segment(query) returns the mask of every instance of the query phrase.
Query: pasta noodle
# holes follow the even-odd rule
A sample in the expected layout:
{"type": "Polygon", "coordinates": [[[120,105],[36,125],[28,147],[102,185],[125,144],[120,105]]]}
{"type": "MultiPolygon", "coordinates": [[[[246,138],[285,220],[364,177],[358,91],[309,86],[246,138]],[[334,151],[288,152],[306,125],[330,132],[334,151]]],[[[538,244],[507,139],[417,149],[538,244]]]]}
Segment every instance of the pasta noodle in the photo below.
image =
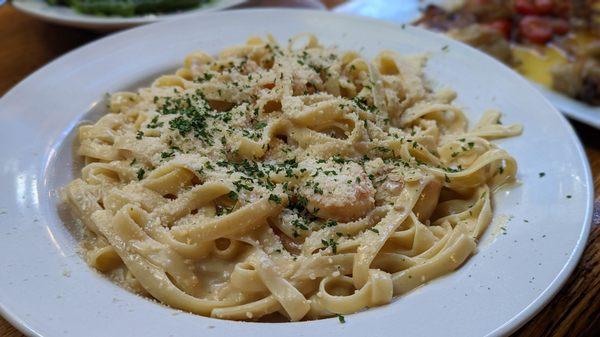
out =
{"type": "Polygon", "coordinates": [[[432,92],[423,75],[426,58],[383,51],[370,63],[355,52],[322,46],[312,34],[293,37],[285,48],[272,39],[250,38],[245,45],[229,48],[214,57],[202,52],[191,53],[176,74],[159,77],[150,87],[111,95],[108,113],[93,125],[80,126],[78,154],[86,160],[80,176],[66,187],[66,200],[89,233],[84,245],[88,263],[127,288],[152,297],[169,306],[202,315],[235,320],[268,320],[278,316],[294,321],[346,314],[387,303],[395,297],[458,268],[475,251],[477,241],[492,219],[492,192],[516,177],[516,160],[489,140],[521,134],[521,125],[501,125],[499,111],[487,111],[472,130],[462,110],[451,103],[457,95],[448,90],[432,92]]]}

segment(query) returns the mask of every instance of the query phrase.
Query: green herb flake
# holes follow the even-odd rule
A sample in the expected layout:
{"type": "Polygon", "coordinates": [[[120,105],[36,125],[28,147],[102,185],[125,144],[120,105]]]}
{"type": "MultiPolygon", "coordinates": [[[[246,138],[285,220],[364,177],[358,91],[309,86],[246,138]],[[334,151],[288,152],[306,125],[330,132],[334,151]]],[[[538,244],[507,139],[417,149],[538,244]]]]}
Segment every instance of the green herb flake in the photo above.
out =
{"type": "Polygon", "coordinates": [[[280,204],[282,200],[281,199],[280,197],[274,194],[270,194],[268,200],[271,201],[276,202],[274,203],[280,204]]]}
{"type": "Polygon", "coordinates": [[[262,129],[267,126],[267,123],[263,122],[260,122],[255,125],[255,129],[262,129]]]}
{"type": "Polygon", "coordinates": [[[174,156],[174,151],[173,150],[166,152],[162,152],[161,154],[161,158],[164,159],[170,158],[174,156]]]}
{"type": "Polygon", "coordinates": [[[333,220],[329,220],[325,222],[325,227],[333,227],[338,225],[337,221],[333,220]]]}
{"type": "Polygon", "coordinates": [[[138,180],[142,180],[143,179],[145,174],[145,170],[142,168],[140,168],[137,172],[137,178],[138,180]]]}
{"type": "Polygon", "coordinates": [[[323,244],[323,248],[326,248],[331,247],[333,254],[337,254],[337,242],[333,239],[326,240],[322,239],[321,242],[323,244]]]}
{"type": "Polygon", "coordinates": [[[160,127],[161,127],[165,124],[162,122],[158,122],[158,116],[155,116],[147,126],[149,128],[154,129],[160,127]]]}

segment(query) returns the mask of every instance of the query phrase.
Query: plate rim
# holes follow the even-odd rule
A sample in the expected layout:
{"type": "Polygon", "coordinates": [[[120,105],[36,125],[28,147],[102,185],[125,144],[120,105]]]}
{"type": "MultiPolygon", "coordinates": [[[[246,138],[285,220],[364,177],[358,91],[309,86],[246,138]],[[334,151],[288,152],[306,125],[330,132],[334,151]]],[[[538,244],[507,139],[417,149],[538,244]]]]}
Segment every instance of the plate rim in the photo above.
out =
{"type": "MultiPolygon", "coordinates": [[[[575,248],[570,252],[569,257],[559,272],[538,296],[526,307],[506,322],[489,333],[490,336],[505,335],[515,331],[531,319],[550,302],[566,282],[576,267],[584,252],[591,228],[593,212],[594,194],[593,178],[589,161],[582,144],[573,127],[562,113],[538,90],[529,81],[514,73],[517,78],[536,90],[540,97],[551,109],[552,113],[556,114],[566,128],[569,138],[576,145],[574,149],[582,163],[582,167],[586,185],[586,210],[575,248]]],[[[189,16],[201,17],[206,16],[237,15],[241,13],[249,16],[254,12],[262,12],[266,14],[279,14],[305,12],[302,14],[314,14],[343,17],[347,20],[356,20],[395,29],[401,28],[398,24],[373,18],[341,13],[327,12],[318,10],[300,9],[252,8],[254,9],[237,9],[225,11],[209,11],[190,13],[189,16]]],[[[64,54],[41,67],[26,77],[0,97],[0,104],[4,101],[5,97],[14,95],[15,92],[28,85],[30,81],[45,69],[82,50],[116,37],[128,34],[132,31],[143,30],[144,26],[134,28],[106,36],[76,48],[64,54]]],[[[0,301],[0,315],[15,327],[27,335],[43,336],[23,318],[14,313],[0,301]]],[[[152,26],[169,25],[175,19],[153,23],[152,26]]],[[[497,63],[502,64],[490,56],[471,47],[466,46],[497,63]]],[[[419,27],[412,27],[430,34],[435,34],[419,27]]],[[[443,39],[450,39],[444,36],[443,39]]]]}

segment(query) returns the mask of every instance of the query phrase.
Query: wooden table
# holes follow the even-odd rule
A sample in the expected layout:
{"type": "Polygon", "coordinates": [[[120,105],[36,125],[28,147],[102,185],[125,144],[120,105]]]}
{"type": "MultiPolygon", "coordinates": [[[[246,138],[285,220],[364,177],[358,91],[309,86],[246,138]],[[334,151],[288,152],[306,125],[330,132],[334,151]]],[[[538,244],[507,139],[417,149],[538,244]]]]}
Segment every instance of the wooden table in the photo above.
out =
{"type": "MultiPolygon", "coordinates": [[[[572,122],[585,147],[592,169],[596,194],[595,210],[592,230],[586,250],[577,268],[564,287],[550,303],[535,317],[517,332],[513,336],[587,336],[600,335],[600,290],[600,202],[599,194],[600,188],[600,131],[579,123],[572,122]]],[[[0,8],[0,96],[28,75],[51,60],[72,49],[102,36],[92,32],[47,24],[21,14],[6,4],[0,8]]],[[[22,334],[0,317],[0,336],[22,336],[22,334]]],[[[328,0],[323,2],[330,7],[345,0],[328,0]]]]}

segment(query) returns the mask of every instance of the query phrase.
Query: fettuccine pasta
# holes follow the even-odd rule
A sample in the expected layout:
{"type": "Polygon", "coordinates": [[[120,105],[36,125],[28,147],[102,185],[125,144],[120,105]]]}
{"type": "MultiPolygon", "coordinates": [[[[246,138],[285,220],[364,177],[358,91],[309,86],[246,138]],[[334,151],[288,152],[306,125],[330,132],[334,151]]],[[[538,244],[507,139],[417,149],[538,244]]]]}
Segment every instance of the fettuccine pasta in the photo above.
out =
{"type": "Polygon", "coordinates": [[[215,318],[238,320],[307,320],[346,314],[385,304],[397,296],[458,268],[475,250],[480,237],[492,219],[491,192],[516,178],[516,160],[489,140],[521,134],[520,125],[501,125],[499,112],[488,110],[472,129],[460,108],[452,104],[456,95],[448,89],[433,93],[422,74],[426,59],[421,56],[406,57],[392,51],[383,51],[370,62],[355,52],[321,46],[312,34],[291,38],[287,47],[280,46],[273,38],[250,38],[245,45],[228,48],[215,57],[200,51],[190,54],[176,73],[157,78],[150,87],[111,95],[108,113],[95,123],[79,127],[77,153],[86,160],[80,176],[65,188],[65,198],[88,233],[83,243],[87,263],[128,289],[178,309],[215,318]]]}

